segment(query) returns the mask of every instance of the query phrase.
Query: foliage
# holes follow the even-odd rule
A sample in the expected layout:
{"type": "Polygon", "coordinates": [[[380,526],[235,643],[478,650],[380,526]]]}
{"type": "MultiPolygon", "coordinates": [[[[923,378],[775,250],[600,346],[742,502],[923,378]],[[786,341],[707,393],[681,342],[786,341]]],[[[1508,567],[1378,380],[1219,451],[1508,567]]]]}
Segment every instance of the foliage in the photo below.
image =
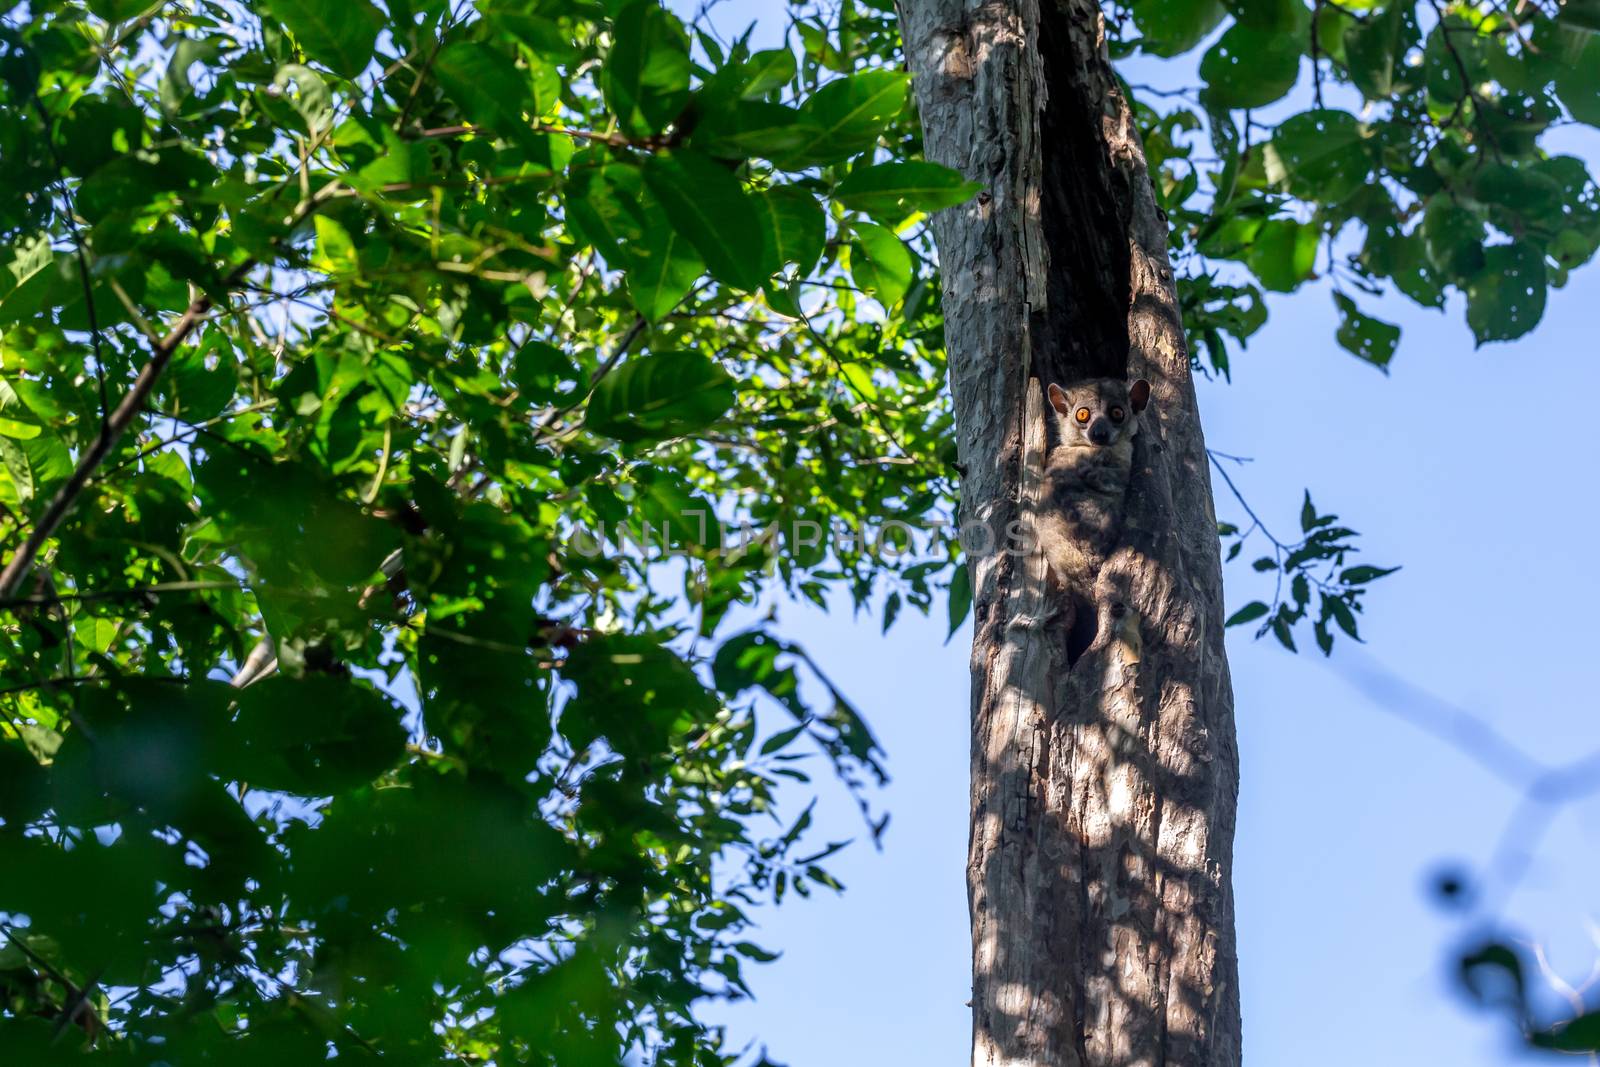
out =
{"type": "Polygon", "coordinates": [[[899,233],[976,188],[915,155],[905,75],[877,67],[834,79],[811,60],[700,36],[655,4],[485,3],[472,13],[431,2],[93,5],[35,3],[4,26],[0,226],[12,251],[1,294],[0,499],[13,565],[1,578],[0,680],[7,704],[0,741],[0,1060],[44,1065],[93,1042],[98,1056],[138,1062],[303,1062],[376,1056],[409,1063],[725,1062],[721,1034],[695,1018],[697,999],[745,994],[744,963],[772,956],[747,938],[749,906],[836,885],[804,813],[778,822],[774,790],[818,753],[859,793],[882,779],[881,753],[857,712],[792,642],[729,615],[773,581],[822,604],[833,587],[930,606],[953,552],[876,553],[862,521],[929,514],[951,501],[933,275],[899,233]],[[807,536],[806,522],[856,532],[854,545],[807,536]]]}
{"type": "MultiPolygon", "coordinates": [[[[1232,523],[1218,523],[1220,536],[1230,541],[1224,558],[1229,562],[1239,557],[1250,538],[1258,532],[1270,543],[1272,554],[1258,557],[1251,564],[1253,571],[1275,575],[1272,602],[1250,601],[1227,618],[1227,627],[1259,621],[1256,637],[1270,633],[1291,653],[1298,650],[1293,637],[1294,627],[1310,617],[1312,595],[1317,597],[1317,611],[1311,626],[1317,646],[1326,655],[1331,654],[1336,627],[1351,639],[1360,640],[1357,616],[1363,609],[1361,601],[1368,584],[1399,569],[1349,563],[1348,556],[1358,551],[1353,542],[1357,532],[1337,524],[1337,515],[1319,514],[1307,490],[1300,514],[1301,539],[1288,544],[1271,535],[1252,511],[1252,525],[1242,530],[1232,523]]],[[[1225,471],[1218,467],[1231,489],[1233,483],[1225,471]]]]}
{"type": "MultiPolygon", "coordinates": [[[[891,4],[793,9],[786,46],[762,50],[644,0],[395,0],[183,2],[36,0],[0,21],[0,231],[10,252],[0,288],[0,517],[9,563],[0,576],[0,1059],[37,1065],[92,1055],[131,1062],[723,1063],[732,1055],[694,1010],[700,998],[743,995],[750,906],[835,885],[805,813],[776,822],[775,788],[820,757],[867,803],[882,757],[861,716],[774,622],[735,614],[773,585],[825,607],[839,592],[884,616],[945,601],[953,631],[971,610],[971,590],[948,537],[886,538],[892,522],[932,527],[955,514],[954,454],[928,212],[961,205],[977,187],[923,160],[891,4]]],[[[1382,367],[1399,337],[1355,302],[1386,284],[1431,307],[1457,288],[1480,341],[1525,333],[1555,286],[1600,243],[1595,187],[1580,163],[1539,148],[1554,124],[1600,121],[1586,7],[1517,20],[1486,8],[1141,0],[1109,22],[1113,53],[1183,54],[1226,26],[1199,64],[1207,85],[1190,107],[1137,109],[1172,231],[1192,349],[1219,372],[1268,314],[1262,292],[1299,288],[1328,252],[1346,348],[1382,367]],[[1318,106],[1266,128],[1256,110],[1290,94],[1311,58],[1318,106]],[[1369,97],[1361,115],[1322,106],[1324,85],[1369,97]]],[[[1267,607],[1269,626],[1355,629],[1327,599],[1315,620],[1297,583],[1351,547],[1307,500],[1305,539],[1274,553],[1292,596],[1267,607]]],[[[1324,576],[1347,611],[1376,571],[1324,576]]]]}
{"type": "Polygon", "coordinates": [[[1548,151],[1549,134],[1565,124],[1600,124],[1600,39],[1587,5],[1468,3],[1311,0],[1136,0],[1115,8],[1112,55],[1172,55],[1195,47],[1217,27],[1227,27],[1199,60],[1202,85],[1165,112],[1143,111],[1147,147],[1162,176],[1157,186],[1172,220],[1174,253],[1186,265],[1184,310],[1193,348],[1224,374],[1230,367],[1225,336],[1241,344],[1264,322],[1260,291],[1291,292],[1320,277],[1331,280],[1340,320],[1337,341],[1356,356],[1384,370],[1396,352],[1400,330],[1360,310],[1358,298],[1394,291],[1421,305],[1443,309],[1451,291],[1465,296],[1467,321],[1479,344],[1521,337],[1538,325],[1548,294],[1600,248],[1600,193],[1581,159],[1548,151]],[[1212,154],[1203,157],[1202,128],[1212,154]]]}

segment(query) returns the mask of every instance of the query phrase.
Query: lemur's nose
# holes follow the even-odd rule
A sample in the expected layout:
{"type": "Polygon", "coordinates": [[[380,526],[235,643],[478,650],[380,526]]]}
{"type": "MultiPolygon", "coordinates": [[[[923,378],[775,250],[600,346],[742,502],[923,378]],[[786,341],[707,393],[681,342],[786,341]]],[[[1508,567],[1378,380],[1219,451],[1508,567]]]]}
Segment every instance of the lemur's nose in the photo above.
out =
{"type": "Polygon", "coordinates": [[[1107,420],[1102,418],[1096,420],[1090,427],[1088,435],[1092,443],[1099,445],[1107,445],[1111,438],[1111,429],[1107,420]]]}

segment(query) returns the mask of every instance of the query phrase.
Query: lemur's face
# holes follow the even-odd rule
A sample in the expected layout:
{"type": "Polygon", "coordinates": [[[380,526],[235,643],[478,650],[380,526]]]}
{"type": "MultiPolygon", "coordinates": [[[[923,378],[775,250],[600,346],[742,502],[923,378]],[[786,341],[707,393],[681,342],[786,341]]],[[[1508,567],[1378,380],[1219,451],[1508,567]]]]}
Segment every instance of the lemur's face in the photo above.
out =
{"type": "Polygon", "coordinates": [[[1142,378],[1131,383],[1113,378],[1088,380],[1066,388],[1053,383],[1048,386],[1047,395],[1051,405],[1057,413],[1062,443],[1071,446],[1107,447],[1138,432],[1138,415],[1149,404],[1150,384],[1142,378]]]}

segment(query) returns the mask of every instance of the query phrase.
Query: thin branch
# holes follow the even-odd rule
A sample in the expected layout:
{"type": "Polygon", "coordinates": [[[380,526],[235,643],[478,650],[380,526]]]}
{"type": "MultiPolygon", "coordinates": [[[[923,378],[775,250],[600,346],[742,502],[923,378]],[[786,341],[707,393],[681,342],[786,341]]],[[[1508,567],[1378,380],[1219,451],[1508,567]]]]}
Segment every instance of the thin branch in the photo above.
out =
{"type": "Polygon", "coordinates": [[[1321,48],[1319,37],[1319,22],[1322,4],[1322,0],[1314,0],[1313,11],[1309,32],[1310,44],[1310,57],[1312,61],[1314,97],[1315,105],[1320,109],[1324,108],[1322,87],[1321,48]]]}
{"type": "Polygon", "coordinates": [[[1208,449],[1208,456],[1236,500],[1250,518],[1257,529],[1280,551],[1287,551],[1289,547],[1274,536],[1255,512],[1220,462],[1220,457],[1242,462],[1239,457],[1228,456],[1208,449]]]}

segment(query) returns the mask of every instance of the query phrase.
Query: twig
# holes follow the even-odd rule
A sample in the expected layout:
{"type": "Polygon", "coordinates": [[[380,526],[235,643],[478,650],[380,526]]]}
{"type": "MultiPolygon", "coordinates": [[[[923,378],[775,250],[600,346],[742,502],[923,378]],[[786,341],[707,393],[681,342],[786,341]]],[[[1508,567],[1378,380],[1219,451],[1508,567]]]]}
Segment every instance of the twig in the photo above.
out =
{"type": "Polygon", "coordinates": [[[1310,44],[1309,52],[1312,60],[1314,99],[1317,109],[1325,108],[1322,89],[1321,52],[1318,24],[1323,0],[1314,0],[1312,17],[1309,30],[1310,44]]]}

